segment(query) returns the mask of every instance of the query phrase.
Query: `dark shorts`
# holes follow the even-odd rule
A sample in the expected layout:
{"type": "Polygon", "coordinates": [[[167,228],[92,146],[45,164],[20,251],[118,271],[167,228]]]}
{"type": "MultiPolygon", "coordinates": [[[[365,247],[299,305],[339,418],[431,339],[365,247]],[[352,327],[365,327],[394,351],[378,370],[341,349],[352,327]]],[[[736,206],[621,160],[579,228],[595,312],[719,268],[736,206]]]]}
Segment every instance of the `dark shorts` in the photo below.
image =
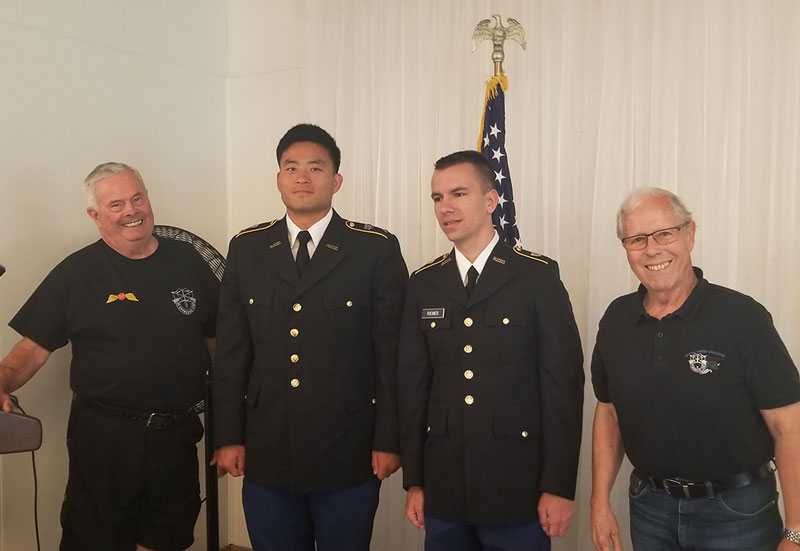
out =
{"type": "Polygon", "coordinates": [[[160,551],[180,551],[192,546],[194,526],[200,509],[200,493],[198,473],[197,444],[204,432],[198,416],[193,415],[175,426],[165,430],[149,429],[141,424],[114,419],[73,401],[67,432],[67,443],[69,455],[69,475],[61,516],[62,530],[61,551],[133,551],[137,544],[160,551]]]}

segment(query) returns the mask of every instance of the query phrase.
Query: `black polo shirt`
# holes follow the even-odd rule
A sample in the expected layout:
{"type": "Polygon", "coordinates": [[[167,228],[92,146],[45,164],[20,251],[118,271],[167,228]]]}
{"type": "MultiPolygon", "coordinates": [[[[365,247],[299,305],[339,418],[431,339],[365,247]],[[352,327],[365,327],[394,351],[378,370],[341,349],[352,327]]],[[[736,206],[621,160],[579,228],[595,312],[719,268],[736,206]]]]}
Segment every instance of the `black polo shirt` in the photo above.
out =
{"type": "Polygon", "coordinates": [[[600,402],[612,402],[617,412],[625,450],[634,467],[645,476],[713,480],[752,469],[774,457],[774,444],[759,410],[776,408],[800,401],[800,381],[797,370],[774,326],[770,313],[750,296],[707,282],[699,268],[694,268],[699,282],[681,308],[659,320],[648,315],[643,308],[644,287],[611,303],[600,322],[591,368],[595,395],[600,402]]]}
{"type": "Polygon", "coordinates": [[[72,342],[71,387],[79,395],[113,405],[141,411],[182,411],[199,401],[204,396],[204,374],[211,364],[203,337],[214,337],[219,284],[212,272],[190,244],[166,239],[159,239],[159,246],[150,257],[135,260],[122,256],[100,240],[70,255],[53,269],[9,323],[16,331],[50,351],[72,342]]]}

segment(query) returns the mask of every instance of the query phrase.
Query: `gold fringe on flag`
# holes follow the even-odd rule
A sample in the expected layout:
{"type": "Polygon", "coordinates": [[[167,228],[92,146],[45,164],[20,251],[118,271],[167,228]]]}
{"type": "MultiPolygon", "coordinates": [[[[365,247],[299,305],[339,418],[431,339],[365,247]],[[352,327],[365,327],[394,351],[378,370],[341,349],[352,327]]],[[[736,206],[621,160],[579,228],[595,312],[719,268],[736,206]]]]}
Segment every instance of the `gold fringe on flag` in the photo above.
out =
{"type": "Polygon", "coordinates": [[[489,101],[497,97],[497,85],[499,85],[505,94],[508,86],[508,80],[505,74],[501,75],[496,75],[487,81],[484,105],[483,113],[480,124],[479,137],[477,144],[477,150],[482,151],[483,131],[485,120],[486,108],[489,101]]]}

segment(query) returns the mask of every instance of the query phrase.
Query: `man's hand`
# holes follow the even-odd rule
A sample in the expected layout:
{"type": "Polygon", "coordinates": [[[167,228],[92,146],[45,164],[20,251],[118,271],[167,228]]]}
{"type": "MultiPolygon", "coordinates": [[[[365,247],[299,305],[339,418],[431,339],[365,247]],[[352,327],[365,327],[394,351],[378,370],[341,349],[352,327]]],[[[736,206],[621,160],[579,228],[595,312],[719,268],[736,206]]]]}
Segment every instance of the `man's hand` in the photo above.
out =
{"type": "Polygon", "coordinates": [[[384,480],[399,469],[401,465],[401,457],[397,454],[373,450],[372,453],[372,463],[373,474],[380,480],[384,480]]]}
{"type": "Polygon", "coordinates": [[[4,392],[0,391],[0,411],[4,412],[9,413],[13,411],[13,407],[14,405],[11,399],[10,395],[4,392]]]}
{"type": "Polygon", "coordinates": [[[423,531],[425,527],[424,510],[424,493],[422,488],[418,486],[413,486],[408,489],[405,511],[405,514],[409,521],[417,528],[423,531]]]}
{"type": "Polygon", "coordinates": [[[543,493],[540,498],[538,505],[539,520],[545,533],[551,537],[558,537],[563,536],[566,532],[574,512],[574,501],[551,494],[543,493]]]}
{"type": "Polygon", "coordinates": [[[590,499],[591,527],[592,540],[597,551],[612,551],[620,551],[622,547],[617,520],[610,506],[610,494],[624,455],[622,439],[615,407],[612,403],[597,402],[593,424],[592,455],[592,491],[590,499]]]}
{"type": "Polygon", "coordinates": [[[620,551],[623,549],[620,537],[618,523],[616,517],[608,504],[597,506],[593,504],[591,508],[591,529],[592,541],[597,551],[620,551]]]}
{"type": "MultiPolygon", "coordinates": [[[[796,460],[800,452],[800,401],[786,406],[773,409],[761,410],[762,415],[775,443],[775,459],[783,498],[785,526],[791,529],[797,529],[800,524],[800,463],[796,460]]],[[[784,539],[778,545],[779,551],[800,551],[800,546],[784,539]]]]}
{"type": "Polygon", "coordinates": [[[231,445],[221,447],[215,450],[213,457],[209,465],[217,465],[217,471],[218,477],[223,477],[226,473],[236,477],[242,476],[245,471],[245,447],[240,445],[231,445]]]}

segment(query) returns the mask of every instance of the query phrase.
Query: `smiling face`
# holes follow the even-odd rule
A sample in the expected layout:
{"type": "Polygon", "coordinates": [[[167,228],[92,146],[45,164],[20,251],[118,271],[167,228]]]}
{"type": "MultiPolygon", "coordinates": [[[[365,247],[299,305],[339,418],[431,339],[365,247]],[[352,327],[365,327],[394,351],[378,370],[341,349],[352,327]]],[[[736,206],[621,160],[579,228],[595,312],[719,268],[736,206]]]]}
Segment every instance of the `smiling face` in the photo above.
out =
{"type": "Polygon", "coordinates": [[[145,187],[133,173],[128,171],[116,174],[112,174],[96,183],[94,189],[94,195],[97,207],[88,207],[87,212],[97,226],[101,237],[108,245],[124,256],[135,258],[146,256],[154,251],[158,243],[153,235],[154,217],[145,187]]]}
{"type": "Polygon", "coordinates": [[[491,240],[494,234],[491,215],[497,205],[498,199],[496,190],[484,191],[475,168],[470,163],[460,163],[444,169],[434,171],[431,183],[431,196],[434,202],[434,209],[437,220],[442,230],[448,238],[468,259],[473,260],[491,240]]]}
{"type": "MultiPolygon", "coordinates": [[[[660,245],[652,237],[648,237],[645,249],[634,251],[626,251],[628,262],[633,272],[652,296],[675,302],[682,303],[691,291],[696,281],[692,267],[691,254],[694,245],[695,223],[691,222],[677,233],[677,240],[666,245],[660,245]]],[[[623,217],[623,237],[647,234],[663,229],[679,226],[683,222],[665,197],[651,197],[646,199],[636,208],[623,217]]]]}
{"type": "Polygon", "coordinates": [[[284,151],[280,160],[280,169],[277,175],[277,186],[289,215],[298,226],[305,229],[325,216],[331,207],[333,195],[341,188],[342,176],[336,172],[329,152],[321,145],[311,142],[296,142],[284,151]]]}

